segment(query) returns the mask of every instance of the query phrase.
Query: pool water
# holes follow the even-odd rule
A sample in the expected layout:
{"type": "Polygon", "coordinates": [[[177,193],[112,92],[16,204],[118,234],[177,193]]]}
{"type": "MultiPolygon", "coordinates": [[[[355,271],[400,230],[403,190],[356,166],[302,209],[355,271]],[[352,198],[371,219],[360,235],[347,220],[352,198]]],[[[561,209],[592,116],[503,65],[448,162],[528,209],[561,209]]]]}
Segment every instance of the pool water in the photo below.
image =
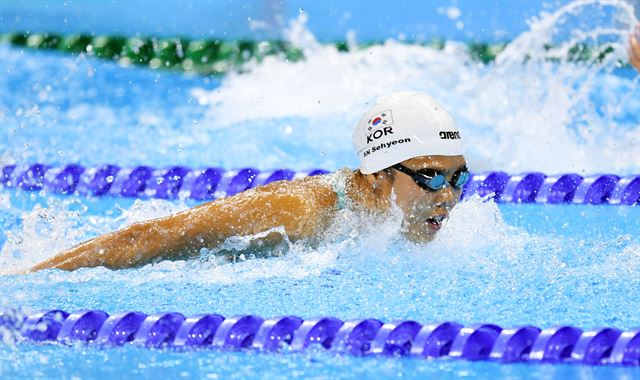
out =
{"type": "MultiPolygon", "coordinates": [[[[625,3],[584,2],[567,4],[531,22],[530,30],[518,35],[496,62],[485,66],[472,62],[459,43],[451,42],[442,50],[390,40],[381,45],[343,53],[317,42],[305,23],[305,14],[291,21],[285,36],[305,49],[306,60],[294,63],[273,59],[247,65],[245,72],[212,79],[129,67],[86,57],[20,49],[0,44],[0,164],[44,162],[55,166],[75,162],[89,167],[107,163],[128,167],[136,165],[275,169],[285,167],[299,170],[320,167],[331,170],[357,165],[350,138],[351,126],[374,99],[393,88],[428,91],[454,115],[466,140],[466,154],[472,171],[503,170],[516,174],[523,171],[632,174],[640,172],[640,77],[629,68],[619,67],[618,60],[626,60],[625,39],[636,19],[625,3]],[[581,38],[610,43],[615,51],[600,63],[585,64],[548,60],[541,48],[547,41],[569,45],[581,38]],[[586,21],[603,8],[610,17],[599,17],[597,31],[586,21]],[[524,51],[533,55],[523,64],[524,51]]],[[[545,327],[566,323],[586,329],[607,326],[628,329],[640,327],[640,211],[639,207],[499,204],[475,197],[460,204],[434,242],[419,246],[401,239],[398,214],[373,221],[346,210],[340,214],[327,239],[317,249],[291,243],[287,255],[265,259],[251,258],[228,264],[208,254],[191,261],[165,261],[130,270],[84,269],[69,273],[51,270],[28,275],[0,276],[0,306],[44,309],[125,311],[239,314],[312,317],[410,319],[425,323],[450,319],[467,325],[485,321],[506,327],[528,324],[545,327]]],[[[307,377],[324,378],[458,377],[633,378],[640,374],[637,368],[542,365],[341,356],[320,349],[297,353],[147,350],[133,347],[111,348],[28,344],[0,344],[0,378],[74,378],[123,377],[133,374],[151,377],[261,378],[307,377]]],[[[170,214],[196,204],[190,200],[171,201],[73,197],[0,189],[0,268],[22,269],[89,238],[137,221],[170,214]]]]}

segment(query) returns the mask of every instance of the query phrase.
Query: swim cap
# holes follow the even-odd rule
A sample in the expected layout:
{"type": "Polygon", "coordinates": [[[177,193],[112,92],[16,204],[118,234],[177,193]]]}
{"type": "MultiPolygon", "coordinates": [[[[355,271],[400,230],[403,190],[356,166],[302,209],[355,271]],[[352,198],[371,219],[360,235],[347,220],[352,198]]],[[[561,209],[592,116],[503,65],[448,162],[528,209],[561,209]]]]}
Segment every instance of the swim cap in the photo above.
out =
{"type": "Polygon", "coordinates": [[[386,97],[379,98],[371,109],[364,113],[353,133],[353,144],[360,160],[360,171],[364,174],[370,174],[389,167],[406,160],[420,156],[433,155],[455,156],[463,154],[461,137],[458,129],[449,113],[432,98],[424,93],[412,92],[399,92],[386,97]]]}

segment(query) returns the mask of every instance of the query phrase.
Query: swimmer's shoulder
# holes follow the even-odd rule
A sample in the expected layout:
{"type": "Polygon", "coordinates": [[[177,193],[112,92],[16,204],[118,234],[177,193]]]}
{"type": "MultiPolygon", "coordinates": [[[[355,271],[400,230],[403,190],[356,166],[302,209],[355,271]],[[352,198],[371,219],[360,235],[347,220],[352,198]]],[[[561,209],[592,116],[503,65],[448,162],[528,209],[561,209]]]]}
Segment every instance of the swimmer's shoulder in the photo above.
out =
{"type": "Polygon", "coordinates": [[[304,177],[291,180],[284,180],[274,182],[254,189],[259,193],[278,193],[285,192],[289,194],[297,194],[304,197],[307,200],[314,200],[317,206],[324,208],[330,208],[336,206],[339,201],[340,193],[336,188],[341,188],[348,180],[353,171],[347,167],[334,172],[322,175],[304,177]]]}

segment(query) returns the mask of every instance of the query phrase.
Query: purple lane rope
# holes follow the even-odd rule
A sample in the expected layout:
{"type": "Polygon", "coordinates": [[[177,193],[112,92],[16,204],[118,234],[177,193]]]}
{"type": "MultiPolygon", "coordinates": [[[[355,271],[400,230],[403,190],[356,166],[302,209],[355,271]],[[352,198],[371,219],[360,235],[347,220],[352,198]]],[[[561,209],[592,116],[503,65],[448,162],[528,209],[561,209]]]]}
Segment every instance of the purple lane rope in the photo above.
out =
{"type": "Polygon", "coordinates": [[[543,329],[533,326],[505,328],[492,324],[478,324],[467,326],[452,321],[423,324],[410,320],[385,323],[375,319],[345,321],[332,317],[324,317],[305,320],[294,316],[267,318],[251,315],[243,315],[226,318],[217,314],[201,314],[189,317],[177,312],[148,314],[132,311],[110,315],[100,310],[83,310],[71,313],[56,309],[27,314],[11,309],[0,311],[0,330],[12,331],[17,341],[66,344],[89,344],[101,347],[115,347],[129,344],[144,348],[158,348],[184,350],[195,349],[241,350],[248,349],[270,352],[300,352],[312,346],[321,347],[331,352],[362,356],[433,358],[444,357],[467,360],[489,360],[504,363],[522,362],[535,363],[564,363],[568,364],[640,366],[640,328],[624,331],[608,327],[585,331],[573,326],[556,326],[543,329]]]}
{"type": "MultiPolygon", "coordinates": [[[[324,169],[316,169],[298,172],[288,169],[281,169],[273,171],[263,171],[253,168],[244,168],[237,170],[225,170],[221,168],[208,168],[196,169],[178,166],[161,169],[145,166],[127,168],[111,165],[89,168],[74,164],[58,167],[38,163],[23,166],[15,165],[0,166],[0,188],[14,188],[29,191],[44,191],[54,194],[92,196],[109,196],[143,198],[210,200],[235,194],[250,188],[276,181],[329,173],[324,169]]],[[[640,174],[622,176],[606,174],[583,176],[570,173],[552,176],[537,172],[513,174],[498,171],[486,173],[475,173],[464,187],[463,198],[476,194],[483,196],[492,196],[496,202],[509,203],[584,204],[634,205],[640,203],[640,174]]]]}

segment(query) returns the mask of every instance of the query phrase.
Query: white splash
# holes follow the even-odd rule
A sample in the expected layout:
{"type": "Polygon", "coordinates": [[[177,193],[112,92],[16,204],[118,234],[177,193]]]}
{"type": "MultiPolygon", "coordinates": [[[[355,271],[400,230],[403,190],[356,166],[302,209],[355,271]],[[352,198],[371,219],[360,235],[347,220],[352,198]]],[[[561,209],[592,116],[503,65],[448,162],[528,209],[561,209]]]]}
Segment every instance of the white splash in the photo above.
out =
{"type": "Polygon", "coordinates": [[[60,199],[51,197],[45,206],[36,204],[31,211],[23,212],[20,216],[22,223],[20,229],[6,231],[7,240],[0,251],[0,267],[5,271],[13,271],[26,269],[92,237],[138,222],[157,218],[175,213],[187,208],[183,202],[171,202],[163,200],[136,200],[130,207],[125,209],[118,207],[114,210],[107,211],[104,216],[89,215],[87,211],[88,207],[82,200],[74,199],[60,199]]]}
{"type": "Polygon", "coordinates": [[[492,65],[482,66],[470,59],[463,44],[448,42],[443,50],[388,40],[382,45],[341,53],[334,46],[319,45],[304,25],[304,17],[292,23],[285,36],[304,50],[306,60],[298,62],[288,62],[273,58],[249,65],[245,73],[228,75],[215,91],[194,90],[193,95],[210,108],[203,124],[211,128],[242,128],[258,126],[266,120],[291,119],[298,121],[298,138],[328,142],[341,147],[361,113],[378,97],[393,91],[416,90],[430,93],[452,113],[465,135],[467,155],[473,170],[542,171],[549,173],[570,172],[637,172],[640,167],[640,77],[626,78],[613,73],[619,61],[626,62],[627,37],[637,22],[630,4],[618,1],[591,0],[573,2],[530,22],[530,29],[514,40],[492,65]],[[600,62],[578,63],[568,60],[569,49],[579,43],[610,47],[614,50],[600,62]]]}
{"type": "MultiPolygon", "coordinates": [[[[227,285],[252,282],[271,278],[302,279],[311,276],[320,276],[323,271],[338,267],[357,268],[367,267],[386,268],[389,264],[398,260],[413,260],[418,266],[435,265],[450,269],[459,267],[461,262],[485,263],[481,268],[500,268],[503,260],[514,260],[503,256],[504,250],[518,256],[523,250],[523,246],[534,239],[525,233],[505,224],[495,203],[473,198],[462,203],[452,211],[450,220],[433,243],[413,244],[401,238],[402,212],[396,208],[385,214],[369,214],[346,209],[340,211],[319,246],[312,247],[302,241],[293,243],[285,240],[286,253],[267,258],[251,257],[251,251],[243,253],[253,238],[265,236],[273,230],[250,237],[234,237],[217,249],[203,254],[199,259],[183,261],[164,261],[147,265],[138,269],[113,271],[105,268],[84,268],[73,272],[51,271],[40,272],[30,275],[30,280],[37,283],[72,282],[82,283],[97,280],[105,280],[121,282],[136,286],[152,281],[173,282],[182,282],[186,279],[194,283],[227,285]],[[231,260],[221,257],[218,253],[238,250],[238,256],[231,260]],[[496,257],[483,257],[490,247],[496,247],[496,257]]],[[[133,211],[141,206],[135,205],[122,214],[134,214],[138,217],[150,216],[149,212],[133,211]]],[[[131,217],[121,216],[116,224],[125,225],[127,221],[133,221],[131,217]]],[[[39,240],[28,235],[26,239],[34,242],[39,240]]]]}
{"type": "MultiPolygon", "coordinates": [[[[303,130],[299,137],[312,141],[325,140],[340,148],[360,114],[376,97],[394,90],[420,90],[432,93],[458,120],[466,136],[469,160],[474,169],[539,170],[549,173],[567,171],[638,171],[640,97],[637,93],[639,77],[628,79],[612,74],[618,59],[624,59],[626,36],[636,21],[628,4],[608,1],[585,1],[570,4],[531,23],[531,30],[512,42],[495,64],[483,67],[470,60],[462,44],[450,42],[442,51],[427,47],[406,45],[390,40],[379,46],[343,53],[330,46],[320,45],[304,27],[304,17],[290,28],[290,39],[304,48],[307,60],[295,63],[269,59],[251,66],[246,74],[232,74],[213,92],[195,90],[199,102],[210,105],[210,112],[204,123],[211,127],[233,129],[245,123],[258,125],[284,118],[303,121],[290,129],[303,130]],[[605,35],[614,50],[603,62],[583,65],[566,62],[552,63],[544,58],[561,56],[576,42],[593,40],[605,35]],[[590,12],[606,7],[613,16],[594,27],[571,28],[572,34],[563,41],[554,34],[568,16],[589,21],[590,12]],[[598,106],[592,97],[608,100],[604,106],[598,106]],[[557,48],[546,50],[543,45],[552,40],[557,48]],[[528,61],[522,62],[526,53],[532,55],[528,61]]],[[[472,198],[455,208],[448,223],[432,244],[417,246],[398,240],[399,220],[359,221],[353,214],[340,214],[332,235],[318,249],[291,244],[287,255],[266,260],[258,259],[231,264],[212,261],[167,261],[130,271],[110,271],[103,268],[85,269],[70,273],[53,272],[33,275],[43,281],[86,281],[94,278],[135,283],[154,279],[182,281],[185,276],[195,281],[227,284],[273,277],[301,278],[315,275],[346,260],[394,260],[408,252],[416,259],[449,268],[472,262],[497,270],[508,271],[511,263],[520,261],[522,271],[533,262],[552,268],[561,261],[555,256],[543,257],[547,251],[561,252],[549,238],[534,237],[505,224],[496,205],[472,198]],[[534,257],[525,264],[527,256],[526,245],[535,245],[534,257]]],[[[128,208],[112,211],[104,216],[90,216],[66,203],[52,198],[45,207],[38,206],[22,215],[22,227],[17,231],[9,231],[9,238],[0,251],[0,268],[24,268],[91,237],[139,221],[159,217],[182,210],[185,205],[156,200],[138,201],[128,208]]],[[[623,251],[629,262],[638,256],[637,244],[623,251]]],[[[8,199],[0,199],[0,203],[11,207],[8,199]]]]}

